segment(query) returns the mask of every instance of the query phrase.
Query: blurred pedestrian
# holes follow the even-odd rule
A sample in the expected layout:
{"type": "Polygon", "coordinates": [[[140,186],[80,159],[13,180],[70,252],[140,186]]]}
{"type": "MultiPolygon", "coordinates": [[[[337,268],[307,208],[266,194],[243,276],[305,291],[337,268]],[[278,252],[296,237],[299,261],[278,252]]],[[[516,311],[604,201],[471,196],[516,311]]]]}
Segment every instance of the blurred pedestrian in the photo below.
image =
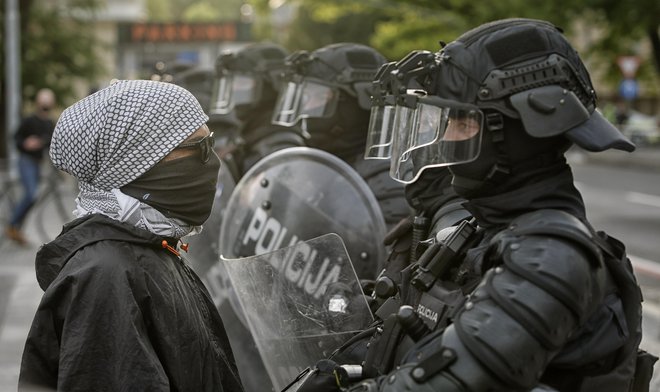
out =
{"type": "Polygon", "coordinates": [[[624,101],[616,101],[615,114],[615,125],[620,128],[626,124],[630,116],[630,110],[628,104],[624,101]]]}
{"type": "Polygon", "coordinates": [[[51,112],[55,103],[55,96],[52,90],[45,88],[37,92],[34,103],[35,107],[34,112],[23,120],[14,136],[16,147],[19,153],[18,162],[18,168],[21,184],[23,188],[23,195],[12,215],[9,224],[5,229],[6,236],[20,245],[26,245],[28,242],[21,230],[23,224],[36,199],[40,180],[40,168],[44,153],[48,148],[54,128],[54,123],[51,112]]]}
{"type": "Polygon", "coordinates": [[[222,321],[204,286],[179,253],[181,237],[199,232],[211,211],[220,161],[213,150],[213,137],[205,123],[208,118],[192,94],[177,85],[152,81],[119,81],[78,102],[64,111],[55,129],[50,155],[55,166],[75,176],[79,182],[80,192],[76,200],[76,220],[67,224],[55,240],[43,246],[36,255],[37,280],[45,292],[34,319],[24,349],[19,380],[19,390],[46,389],[72,391],[166,390],[187,391],[243,391],[222,321]]]}

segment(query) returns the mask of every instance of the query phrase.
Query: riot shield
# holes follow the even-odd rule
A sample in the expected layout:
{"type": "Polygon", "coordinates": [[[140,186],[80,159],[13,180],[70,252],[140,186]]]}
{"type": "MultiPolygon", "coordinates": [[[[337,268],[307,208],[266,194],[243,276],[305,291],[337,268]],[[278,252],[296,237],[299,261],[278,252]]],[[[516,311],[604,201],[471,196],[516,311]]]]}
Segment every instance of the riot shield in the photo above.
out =
{"type": "Polygon", "coordinates": [[[328,356],[343,343],[355,334],[365,329],[374,321],[346,249],[340,237],[335,234],[327,234],[311,240],[299,242],[295,245],[268,253],[241,259],[221,259],[226,271],[259,352],[275,390],[279,391],[287,385],[305,368],[328,356]]]}
{"type": "MultiPolygon", "coordinates": [[[[377,200],[363,179],[344,161],[324,151],[303,147],[294,147],[272,153],[255,164],[239,181],[228,202],[220,233],[220,254],[227,258],[236,258],[262,254],[329,233],[336,233],[343,239],[358,276],[373,279],[379,271],[386,256],[383,241],[385,234],[385,224],[377,200]]],[[[249,330],[235,292],[230,286],[223,263],[217,262],[208,270],[203,279],[225,323],[246,392],[271,391],[270,381],[249,330]]]]}
{"type": "Polygon", "coordinates": [[[368,186],[355,170],[336,156],[320,150],[304,147],[292,147],[272,153],[253,166],[238,183],[229,201],[220,236],[220,253],[227,258],[252,256],[295,244],[299,241],[330,233],[337,233],[344,241],[359,278],[374,279],[381,268],[386,256],[383,241],[386,229],[383,217],[377,200],[368,186]]]}

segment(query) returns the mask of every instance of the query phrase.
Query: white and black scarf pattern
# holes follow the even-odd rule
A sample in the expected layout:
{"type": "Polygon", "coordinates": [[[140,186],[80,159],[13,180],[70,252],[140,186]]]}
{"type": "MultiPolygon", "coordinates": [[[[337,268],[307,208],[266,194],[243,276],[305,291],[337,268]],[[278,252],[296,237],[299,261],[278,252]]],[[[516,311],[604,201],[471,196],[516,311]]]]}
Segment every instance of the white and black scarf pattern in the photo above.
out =
{"type": "Polygon", "coordinates": [[[129,223],[160,235],[177,238],[199,231],[200,227],[190,226],[180,220],[168,218],[153,208],[119,191],[121,187],[140,177],[207,121],[208,117],[192,94],[180,87],[169,83],[143,80],[121,80],[79,101],[65,110],[57,121],[50,148],[50,157],[56,167],[76,177],[79,181],[80,192],[76,200],[77,207],[74,213],[78,217],[93,213],[100,213],[120,221],[129,223]]]}

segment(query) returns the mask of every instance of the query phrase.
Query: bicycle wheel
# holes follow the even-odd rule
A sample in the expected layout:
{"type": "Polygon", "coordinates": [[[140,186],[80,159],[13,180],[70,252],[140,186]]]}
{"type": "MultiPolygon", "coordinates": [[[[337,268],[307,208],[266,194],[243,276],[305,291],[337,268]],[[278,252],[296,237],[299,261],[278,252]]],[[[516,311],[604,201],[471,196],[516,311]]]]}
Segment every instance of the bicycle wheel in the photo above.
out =
{"type": "Polygon", "coordinates": [[[2,234],[0,237],[0,246],[4,245],[4,243],[7,238],[4,231],[8,226],[10,219],[15,207],[16,199],[15,192],[15,188],[11,180],[3,180],[0,190],[0,229],[3,230],[2,234]]]}
{"type": "Polygon", "coordinates": [[[34,223],[38,234],[42,242],[51,242],[60,232],[63,224],[71,220],[72,216],[71,212],[73,208],[70,204],[71,201],[65,201],[64,196],[73,200],[73,195],[69,195],[66,190],[62,190],[70,183],[63,177],[63,173],[50,166],[45,176],[43,176],[43,183],[41,187],[36,201],[33,207],[34,223]]]}

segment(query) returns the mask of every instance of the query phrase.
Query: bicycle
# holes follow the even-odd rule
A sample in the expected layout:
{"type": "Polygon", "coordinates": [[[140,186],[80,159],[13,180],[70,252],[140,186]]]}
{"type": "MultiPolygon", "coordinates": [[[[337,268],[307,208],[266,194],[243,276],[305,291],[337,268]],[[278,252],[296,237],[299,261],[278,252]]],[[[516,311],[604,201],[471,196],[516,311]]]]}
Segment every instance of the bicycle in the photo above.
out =
{"type": "MultiPolygon", "coordinates": [[[[15,207],[17,198],[16,192],[16,188],[14,185],[17,179],[11,178],[11,174],[7,168],[6,162],[0,160],[0,224],[2,228],[7,227],[10,219],[15,207]]],[[[2,246],[7,237],[3,233],[0,237],[0,246],[2,246]]]]}
{"type": "MultiPolygon", "coordinates": [[[[72,208],[66,206],[62,196],[62,185],[66,182],[62,176],[66,175],[51,165],[46,165],[45,170],[35,202],[27,219],[35,224],[37,233],[42,242],[47,242],[53,239],[57,233],[52,230],[59,230],[63,224],[72,219],[71,212],[72,208]],[[56,220],[53,220],[53,213],[56,220]]],[[[2,175],[0,194],[0,223],[3,228],[7,226],[21,193],[18,178],[14,178],[5,165],[1,165],[1,177],[2,175]]],[[[4,246],[7,237],[3,234],[0,238],[0,246],[4,246]]]]}

